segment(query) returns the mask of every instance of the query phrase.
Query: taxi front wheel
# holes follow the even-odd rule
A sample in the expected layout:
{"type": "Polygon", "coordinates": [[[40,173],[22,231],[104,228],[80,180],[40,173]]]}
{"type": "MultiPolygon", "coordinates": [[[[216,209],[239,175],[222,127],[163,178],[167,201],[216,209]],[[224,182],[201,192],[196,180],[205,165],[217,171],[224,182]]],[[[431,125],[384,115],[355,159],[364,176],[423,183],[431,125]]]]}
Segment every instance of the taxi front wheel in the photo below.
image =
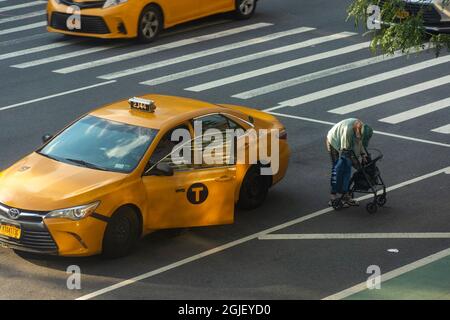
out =
{"type": "Polygon", "coordinates": [[[259,166],[252,166],[247,172],[243,181],[240,192],[239,199],[237,205],[239,208],[249,210],[254,209],[262,205],[267,196],[269,187],[269,177],[261,175],[259,166]]]}
{"type": "Polygon", "coordinates": [[[103,240],[103,256],[107,258],[115,258],[124,256],[130,253],[139,238],[139,222],[135,212],[130,208],[124,207],[115,212],[108,223],[103,240]]]}
{"type": "Polygon", "coordinates": [[[162,13],[159,8],[154,5],[150,5],[145,7],[142,12],[139,18],[138,27],[138,41],[144,43],[148,43],[152,42],[156,39],[163,27],[163,17],[162,13]]]}
{"type": "Polygon", "coordinates": [[[234,15],[236,19],[242,20],[251,18],[255,12],[256,8],[257,0],[235,0],[236,2],[234,15]]]}

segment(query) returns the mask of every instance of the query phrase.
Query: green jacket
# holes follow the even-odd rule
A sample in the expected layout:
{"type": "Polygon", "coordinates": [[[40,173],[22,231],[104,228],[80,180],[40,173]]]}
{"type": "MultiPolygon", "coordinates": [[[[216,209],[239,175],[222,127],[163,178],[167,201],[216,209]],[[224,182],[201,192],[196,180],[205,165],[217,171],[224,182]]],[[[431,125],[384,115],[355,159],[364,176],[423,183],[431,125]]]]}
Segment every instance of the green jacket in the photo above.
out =
{"type": "Polygon", "coordinates": [[[365,153],[363,146],[367,148],[369,141],[373,134],[373,129],[366,124],[363,125],[362,132],[362,139],[357,139],[353,129],[354,124],[358,119],[354,118],[350,118],[341,121],[333,126],[329,132],[328,131],[327,140],[333,148],[341,152],[344,150],[353,150],[357,156],[365,153]]]}

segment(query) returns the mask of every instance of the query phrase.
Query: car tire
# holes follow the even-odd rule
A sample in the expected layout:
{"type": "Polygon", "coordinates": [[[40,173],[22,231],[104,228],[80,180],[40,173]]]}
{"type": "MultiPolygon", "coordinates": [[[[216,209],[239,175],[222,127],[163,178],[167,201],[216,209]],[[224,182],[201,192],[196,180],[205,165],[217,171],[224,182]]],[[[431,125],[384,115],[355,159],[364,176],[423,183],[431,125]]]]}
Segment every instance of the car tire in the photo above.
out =
{"type": "Polygon", "coordinates": [[[236,8],[234,12],[234,17],[239,20],[243,20],[251,18],[254,14],[256,9],[257,1],[258,0],[235,0],[236,5],[235,6],[236,8]]]}
{"type": "Polygon", "coordinates": [[[239,196],[239,200],[237,206],[242,209],[249,210],[257,208],[262,205],[266,198],[268,193],[269,185],[269,180],[267,176],[262,176],[260,172],[260,166],[252,166],[247,172],[242,183],[239,196]]]}
{"type": "Polygon", "coordinates": [[[137,30],[138,34],[137,38],[139,42],[144,43],[150,43],[156,40],[156,39],[163,28],[163,15],[161,11],[157,6],[153,5],[148,5],[150,6],[145,7],[141,13],[138,22],[138,28],[137,30]]]}
{"type": "Polygon", "coordinates": [[[102,253],[105,258],[115,258],[122,257],[129,254],[134,247],[139,237],[139,221],[137,215],[131,208],[124,207],[115,212],[107,224],[103,240],[103,248],[102,253]]]}

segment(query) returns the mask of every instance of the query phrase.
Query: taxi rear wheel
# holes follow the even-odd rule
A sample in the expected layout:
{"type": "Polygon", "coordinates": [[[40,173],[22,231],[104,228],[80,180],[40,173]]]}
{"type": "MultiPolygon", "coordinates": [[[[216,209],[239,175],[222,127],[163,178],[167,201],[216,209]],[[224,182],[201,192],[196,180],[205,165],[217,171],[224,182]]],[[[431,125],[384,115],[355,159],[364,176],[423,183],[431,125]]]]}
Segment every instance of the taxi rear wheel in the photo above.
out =
{"type": "Polygon", "coordinates": [[[163,16],[159,8],[153,5],[150,5],[143,9],[139,19],[138,26],[138,40],[143,43],[148,43],[152,42],[156,39],[163,27],[163,16]]]}
{"type": "Polygon", "coordinates": [[[135,245],[139,237],[139,222],[135,212],[130,208],[125,207],[119,209],[111,218],[106,229],[103,241],[103,256],[109,258],[115,258],[124,256],[130,253],[135,245]]]}
{"type": "Polygon", "coordinates": [[[252,17],[255,12],[256,8],[257,0],[236,0],[236,8],[234,14],[235,18],[241,20],[248,19],[252,17]]]}
{"type": "Polygon", "coordinates": [[[265,200],[267,196],[270,182],[268,177],[261,175],[259,166],[252,166],[246,174],[241,187],[239,198],[239,200],[237,204],[239,208],[249,210],[254,209],[262,205],[265,200]]]}

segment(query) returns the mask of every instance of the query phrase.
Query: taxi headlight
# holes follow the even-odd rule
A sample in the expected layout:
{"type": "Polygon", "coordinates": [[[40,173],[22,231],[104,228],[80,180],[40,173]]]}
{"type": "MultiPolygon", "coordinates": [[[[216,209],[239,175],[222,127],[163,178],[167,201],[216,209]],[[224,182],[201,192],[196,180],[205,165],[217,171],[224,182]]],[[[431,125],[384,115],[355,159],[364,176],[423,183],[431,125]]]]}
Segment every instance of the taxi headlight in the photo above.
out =
{"type": "Polygon", "coordinates": [[[88,216],[94,212],[100,203],[100,201],[98,201],[93,203],[81,206],[74,207],[70,208],[56,210],[52,211],[46,215],[46,218],[67,218],[73,220],[79,220],[84,218],[88,216]]]}
{"type": "Polygon", "coordinates": [[[113,6],[123,3],[127,2],[129,0],[106,0],[104,4],[103,8],[107,8],[113,6]]]}

